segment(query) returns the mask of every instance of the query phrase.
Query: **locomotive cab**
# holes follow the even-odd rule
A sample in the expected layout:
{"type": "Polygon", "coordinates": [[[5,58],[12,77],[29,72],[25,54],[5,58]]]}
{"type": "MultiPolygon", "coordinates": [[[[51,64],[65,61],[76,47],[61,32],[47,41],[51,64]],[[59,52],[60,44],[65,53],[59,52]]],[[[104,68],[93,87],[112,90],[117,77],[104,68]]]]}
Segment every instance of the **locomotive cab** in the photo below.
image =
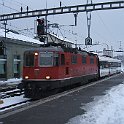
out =
{"type": "Polygon", "coordinates": [[[36,52],[38,51],[34,51],[30,52],[25,52],[24,57],[24,69],[25,71],[23,73],[23,79],[33,80],[36,79],[45,79],[58,78],[54,76],[53,78],[53,72],[51,72],[51,68],[55,68],[55,73],[57,70],[57,66],[59,66],[59,53],[55,52],[42,51],[36,52]],[[46,67],[47,69],[47,70],[45,69],[46,67]],[[27,72],[26,70],[27,68],[27,72]]]}

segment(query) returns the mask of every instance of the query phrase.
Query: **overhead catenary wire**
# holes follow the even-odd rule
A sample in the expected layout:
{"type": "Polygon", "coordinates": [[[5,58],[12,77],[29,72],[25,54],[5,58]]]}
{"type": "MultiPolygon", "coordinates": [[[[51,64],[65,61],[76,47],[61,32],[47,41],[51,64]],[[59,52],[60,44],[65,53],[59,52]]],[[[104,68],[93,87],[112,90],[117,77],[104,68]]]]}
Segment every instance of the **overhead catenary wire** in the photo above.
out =
{"type": "Polygon", "coordinates": [[[106,24],[105,22],[104,24],[104,21],[101,16],[100,16],[98,12],[95,12],[98,14],[96,14],[101,21],[104,26],[103,26],[108,33],[109,33],[109,37],[111,38],[115,37],[113,38],[116,39],[115,35],[113,35],[113,34],[109,28],[106,24]]]}

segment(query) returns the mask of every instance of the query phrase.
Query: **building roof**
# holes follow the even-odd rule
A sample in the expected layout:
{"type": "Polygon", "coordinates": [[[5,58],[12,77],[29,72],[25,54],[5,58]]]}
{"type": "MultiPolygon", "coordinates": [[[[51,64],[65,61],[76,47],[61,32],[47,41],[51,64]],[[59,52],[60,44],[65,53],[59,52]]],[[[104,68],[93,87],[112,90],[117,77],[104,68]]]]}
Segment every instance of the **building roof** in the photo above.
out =
{"type": "MultiPolygon", "coordinates": [[[[7,30],[6,37],[8,38],[15,39],[27,42],[29,42],[38,44],[42,44],[40,41],[27,36],[21,35],[23,34],[14,33],[10,31],[8,32],[7,30]]],[[[4,29],[0,29],[0,37],[5,37],[5,30],[4,29]]]]}
{"type": "MultiPolygon", "coordinates": [[[[15,39],[27,42],[39,44],[43,44],[43,43],[36,39],[23,35],[18,33],[18,32],[11,30],[7,30],[6,37],[8,38],[15,39]]],[[[69,41],[70,40],[64,38],[61,36],[57,36],[54,34],[49,34],[52,36],[57,38],[58,39],[64,41],[62,42],[66,42],[70,44],[74,44],[73,43],[69,41]]],[[[5,29],[0,29],[0,37],[5,37],[5,29]]]]}

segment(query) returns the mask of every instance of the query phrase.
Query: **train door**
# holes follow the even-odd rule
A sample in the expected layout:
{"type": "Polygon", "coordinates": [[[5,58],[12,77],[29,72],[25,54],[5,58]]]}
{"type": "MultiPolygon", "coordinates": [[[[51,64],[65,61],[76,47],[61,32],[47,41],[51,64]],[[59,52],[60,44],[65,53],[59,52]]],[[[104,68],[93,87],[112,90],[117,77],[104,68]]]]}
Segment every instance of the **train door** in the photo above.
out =
{"type": "Polygon", "coordinates": [[[64,55],[66,54],[61,54],[61,66],[63,66],[62,71],[63,69],[64,75],[66,78],[69,74],[69,60],[68,56],[64,55]]]}

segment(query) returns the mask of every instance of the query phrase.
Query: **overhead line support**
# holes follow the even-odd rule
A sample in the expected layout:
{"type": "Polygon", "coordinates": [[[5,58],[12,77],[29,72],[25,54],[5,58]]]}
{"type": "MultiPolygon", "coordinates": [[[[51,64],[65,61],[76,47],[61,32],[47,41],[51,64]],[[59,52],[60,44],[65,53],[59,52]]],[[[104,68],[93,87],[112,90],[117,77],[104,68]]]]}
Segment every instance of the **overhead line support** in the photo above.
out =
{"type": "Polygon", "coordinates": [[[6,14],[0,15],[0,21],[10,20],[23,18],[36,17],[42,16],[53,15],[62,14],[71,13],[86,12],[86,11],[88,12],[100,10],[116,9],[119,9],[124,8],[124,1],[115,1],[117,2],[112,2],[96,3],[89,4],[79,5],[71,6],[59,7],[55,8],[45,9],[30,11],[20,12],[16,13],[6,14]]]}

